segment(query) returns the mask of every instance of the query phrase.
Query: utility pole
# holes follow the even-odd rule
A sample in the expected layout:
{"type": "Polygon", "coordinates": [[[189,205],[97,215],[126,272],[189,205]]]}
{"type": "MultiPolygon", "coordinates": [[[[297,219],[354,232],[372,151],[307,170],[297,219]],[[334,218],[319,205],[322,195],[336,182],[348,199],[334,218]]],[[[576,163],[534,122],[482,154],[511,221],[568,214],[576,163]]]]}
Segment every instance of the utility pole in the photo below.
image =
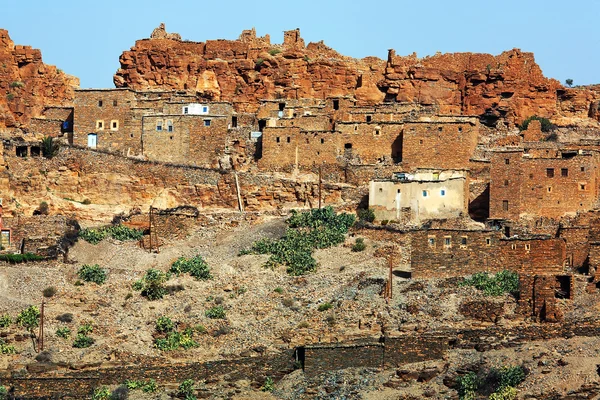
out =
{"type": "Polygon", "coordinates": [[[153,218],[152,211],[153,207],[151,206],[150,205],[149,214],[149,241],[150,253],[152,253],[152,228],[153,218]]]}
{"type": "Polygon", "coordinates": [[[319,208],[320,210],[322,207],[322,167],[320,164],[319,169],[319,208]]]}

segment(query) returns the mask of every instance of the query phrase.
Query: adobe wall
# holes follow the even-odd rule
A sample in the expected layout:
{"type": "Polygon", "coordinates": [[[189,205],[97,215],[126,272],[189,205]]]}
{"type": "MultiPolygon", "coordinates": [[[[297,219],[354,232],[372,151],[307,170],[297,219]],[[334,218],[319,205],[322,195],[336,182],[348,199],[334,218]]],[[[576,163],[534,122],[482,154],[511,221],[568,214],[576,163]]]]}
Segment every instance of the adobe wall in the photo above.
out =
{"type": "Polygon", "coordinates": [[[305,357],[304,370],[307,375],[317,375],[328,371],[342,369],[359,367],[374,368],[381,368],[384,362],[384,356],[385,348],[382,343],[371,343],[373,344],[327,345],[305,346],[305,357]]]}
{"type": "Polygon", "coordinates": [[[77,224],[62,215],[33,215],[35,216],[25,217],[21,216],[13,218],[3,218],[4,228],[11,230],[11,247],[7,250],[26,253],[31,253],[45,257],[57,257],[66,249],[70,240],[74,240],[77,235],[77,224]]]}
{"type": "Polygon", "coordinates": [[[589,226],[573,226],[571,227],[560,227],[558,232],[560,237],[565,239],[566,243],[566,253],[568,261],[573,268],[578,268],[583,266],[587,260],[590,249],[589,238],[589,226]]]}

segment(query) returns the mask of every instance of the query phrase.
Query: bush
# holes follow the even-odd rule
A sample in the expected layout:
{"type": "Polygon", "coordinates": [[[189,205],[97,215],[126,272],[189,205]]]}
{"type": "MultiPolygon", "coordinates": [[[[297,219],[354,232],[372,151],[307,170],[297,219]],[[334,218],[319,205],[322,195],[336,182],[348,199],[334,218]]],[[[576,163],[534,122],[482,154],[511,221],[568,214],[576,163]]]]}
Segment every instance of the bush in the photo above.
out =
{"type": "Polygon", "coordinates": [[[34,334],[34,329],[39,326],[40,310],[35,306],[31,306],[21,312],[17,317],[16,322],[21,326],[27,329],[30,333],[34,334]]]}
{"type": "Polygon", "coordinates": [[[489,400],[515,400],[517,397],[517,389],[513,387],[504,387],[498,391],[494,393],[493,393],[489,396],[489,400]]]}
{"type": "Polygon", "coordinates": [[[373,210],[369,208],[367,209],[359,209],[357,213],[359,220],[372,223],[375,219],[375,215],[373,210]]]}
{"type": "Polygon", "coordinates": [[[4,339],[0,338],[0,354],[16,354],[16,350],[14,346],[10,345],[7,344],[4,339]]]}
{"type": "Polygon", "coordinates": [[[265,392],[272,392],[274,389],[274,382],[272,378],[268,376],[267,376],[264,384],[261,388],[262,391],[265,392]]]}
{"type": "Polygon", "coordinates": [[[94,392],[92,396],[92,400],[110,400],[111,398],[111,393],[108,387],[104,386],[95,389],[94,392]]]}
{"type": "MultiPolygon", "coordinates": [[[[86,228],[79,231],[79,237],[92,244],[97,244],[107,237],[111,237],[114,239],[122,241],[139,240],[143,237],[143,230],[131,228],[121,225],[111,225],[113,226],[103,227],[96,229],[86,228]]],[[[84,200],[84,204],[90,204],[89,199],[87,203],[84,200]]]]}
{"type": "Polygon", "coordinates": [[[78,334],[87,335],[93,332],[93,327],[91,324],[87,323],[88,324],[81,325],[78,329],[78,334]]]}
{"type": "Polygon", "coordinates": [[[186,349],[186,350],[194,347],[198,347],[200,345],[192,338],[193,332],[192,330],[187,330],[183,332],[170,332],[163,338],[157,338],[155,341],[154,346],[158,349],[162,351],[169,351],[176,350],[180,348],[186,349]]]}
{"type": "Polygon", "coordinates": [[[93,339],[88,336],[84,334],[78,334],[75,339],[73,345],[74,348],[85,348],[89,347],[95,342],[94,339],[93,339]]]}
{"type": "Polygon", "coordinates": [[[282,294],[283,293],[283,289],[280,287],[278,287],[274,289],[274,293],[275,292],[279,294],[282,294]]]}
{"type": "Polygon", "coordinates": [[[179,385],[178,392],[178,396],[181,397],[185,398],[187,400],[197,399],[196,398],[193,393],[194,393],[195,388],[194,387],[195,382],[191,379],[186,379],[179,385]]]}
{"type": "Polygon", "coordinates": [[[207,317],[211,319],[225,319],[226,315],[224,308],[221,306],[215,306],[205,311],[206,318],[207,317]]]}
{"type": "Polygon", "coordinates": [[[26,253],[22,254],[0,254],[0,261],[5,261],[13,264],[26,262],[31,261],[39,261],[44,260],[44,257],[39,256],[31,253],[26,253]]]}
{"type": "Polygon", "coordinates": [[[11,88],[21,88],[25,86],[25,84],[21,81],[12,81],[10,85],[11,88]]]}
{"type": "Polygon", "coordinates": [[[505,293],[509,293],[514,295],[518,293],[519,283],[519,278],[517,273],[506,270],[498,273],[494,276],[490,276],[485,272],[473,274],[470,278],[466,278],[458,285],[463,286],[473,286],[479,290],[482,290],[486,296],[499,296],[505,293]]]}
{"type": "Polygon", "coordinates": [[[255,63],[256,68],[257,67],[259,67],[264,63],[264,59],[260,58],[258,58],[255,63]]]}
{"type": "Polygon", "coordinates": [[[0,316],[0,328],[5,328],[9,327],[12,323],[12,318],[7,314],[0,316]]]}
{"type": "Polygon", "coordinates": [[[154,379],[149,379],[145,381],[141,380],[126,380],[125,385],[129,390],[133,390],[140,389],[146,393],[155,393],[158,389],[158,385],[154,379]]]}
{"type": "Polygon", "coordinates": [[[5,386],[0,386],[0,400],[6,400],[8,397],[8,391],[5,386]]]}
{"type": "Polygon", "coordinates": [[[503,389],[507,387],[516,387],[525,380],[525,370],[520,366],[506,366],[499,369],[494,369],[489,373],[497,377],[497,389],[503,389]]]}
{"type": "Polygon", "coordinates": [[[212,278],[209,267],[205,260],[199,254],[189,259],[182,257],[179,258],[173,263],[169,272],[174,274],[179,275],[183,273],[188,273],[192,276],[198,280],[207,280],[212,278]]]}
{"type": "Polygon", "coordinates": [[[360,252],[365,250],[366,249],[366,245],[363,238],[357,238],[355,241],[354,245],[352,247],[352,251],[355,252],[360,252]]]}
{"type": "Polygon", "coordinates": [[[8,93],[6,96],[7,100],[10,101],[14,99],[15,95],[12,93],[8,93]]]}
{"type": "Polygon", "coordinates": [[[46,298],[50,298],[54,296],[57,292],[57,290],[55,287],[51,286],[46,288],[43,291],[43,296],[46,298]]]}
{"type": "Polygon", "coordinates": [[[156,331],[160,333],[165,333],[173,331],[175,325],[170,318],[165,316],[162,316],[157,319],[155,326],[156,331]]]}
{"type": "Polygon", "coordinates": [[[270,48],[269,53],[271,56],[275,56],[277,54],[281,53],[281,50],[277,49],[271,49],[270,48]]]}
{"type": "Polygon", "coordinates": [[[56,336],[61,338],[66,339],[70,336],[71,332],[71,330],[67,327],[61,327],[56,330],[56,336]]]}
{"type": "Polygon", "coordinates": [[[333,307],[331,303],[327,302],[325,303],[323,303],[318,306],[318,311],[322,312],[331,309],[333,307]]]}
{"type": "Polygon", "coordinates": [[[58,153],[60,149],[60,144],[56,141],[54,141],[52,137],[44,137],[41,142],[41,147],[43,156],[49,159],[55,157],[58,153]]]}
{"type": "Polygon", "coordinates": [[[87,282],[92,282],[101,285],[105,282],[107,275],[105,270],[101,268],[98,264],[90,265],[85,264],[81,267],[78,272],[79,278],[87,282]]]}
{"type": "Polygon", "coordinates": [[[155,300],[162,299],[167,292],[167,291],[164,285],[170,277],[170,274],[168,274],[156,269],[148,269],[144,277],[140,280],[134,283],[133,288],[135,290],[141,291],[141,295],[148,298],[150,300],[155,300]]]}
{"type": "Polygon", "coordinates": [[[470,372],[457,378],[457,389],[459,396],[460,400],[467,400],[474,399],[477,391],[480,385],[480,380],[474,372],[470,372]]]}
{"type": "Polygon", "coordinates": [[[522,131],[527,130],[529,123],[533,120],[535,120],[540,121],[541,127],[542,132],[548,132],[556,128],[555,127],[548,118],[540,117],[534,115],[527,118],[518,126],[521,132],[522,131]]]}

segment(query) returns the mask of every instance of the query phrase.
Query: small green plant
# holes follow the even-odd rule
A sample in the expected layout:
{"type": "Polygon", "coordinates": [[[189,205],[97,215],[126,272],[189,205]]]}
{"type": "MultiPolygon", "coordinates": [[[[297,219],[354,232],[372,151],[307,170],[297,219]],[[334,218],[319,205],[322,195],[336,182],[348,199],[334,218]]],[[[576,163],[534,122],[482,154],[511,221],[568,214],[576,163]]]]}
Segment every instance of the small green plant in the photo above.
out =
{"type": "Polygon", "coordinates": [[[90,199],[89,198],[85,198],[81,203],[84,205],[90,205],[92,203],[90,199]]]}
{"type": "Polygon", "coordinates": [[[355,252],[361,252],[365,250],[366,249],[366,245],[363,238],[357,238],[355,241],[354,245],[352,247],[352,251],[355,252]]]}
{"type": "Polygon", "coordinates": [[[256,68],[257,67],[260,67],[264,62],[265,60],[261,58],[258,58],[255,63],[256,68]]]}
{"type": "Polygon", "coordinates": [[[186,350],[194,347],[198,347],[200,345],[192,338],[193,332],[192,330],[187,330],[183,332],[178,332],[174,331],[170,332],[163,338],[157,338],[154,343],[154,346],[158,349],[162,351],[169,351],[176,350],[182,348],[186,350]]]}
{"type": "Polygon", "coordinates": [[[497,273],[496,275],[492,276],[485,272],[478,273],[466,278],[458,284],[461,286],[473,286],[479,290],[482,290],[486,296],[499,296],[505,293],[515,294],[518,293],[519,287],[519,277],[517,273],[506,270],[497,273]]]}
{"type": "Polygon", "coordinates": [[[270,49],[269,52],[270,55],[273,56],[282,52],[281,50],[274,48],[275,49],[270,49]]]}
{"type": "Polygon", "coordinates": [[[522,131],[527,130],[528,126],[531,121],[536,120],[540,122],[541,126],[541,131],[544,132],[548,132],[554,129],[555,127],[550,121],[549,119],[542,117],[540,117],[535,115],[527,118],[518,126],[521,132],[522,131]]]}
{"type": "Polygon", "coordinates": [[[78,329],[78,334],[87,335],[93,332],[93,328],[92,324],[88,323],[87,323],[83,325],[81,325],[78,329]]]}
{"type": "Polygon", "coordinates": [[[133,289],[136,290],[141,291],[141,295],[151,300],[155,300],[162,299],[167,292],[167,291],[164,285],[170,277],[170,274],[168,274],[156,269],[148,269],[144,277],[133,284],[133,289]]]}
{"type": "Polygon", "coordinates": [[[50,159],[56,156],[58,153],[60,149],[60,144],[51,137],[44,137],[41,142],[42,153],[44,157],[50,159]]]}
{"type": "Polygon", "coordinates": [[[81,267],[78,272],[79,278],[87,282],[92,282],[97,284],[102,285],[106,280],[107,275],[106,270],[102,269],[98,264],[90,265],[85,264],[81,267]]]}
{"type": "Polygon", "coordinates": [[[8,391],[5,386],[1,386],[0,384],[0,400],[6,400],[8,397],[8,391]]]}
{"type": "Polygon", "coordinates": [[[141,380],[126,380],[125,385],[128,389],[133,390],[141,389],[144,393],[153,393],[158,390],[158,386],[155,380],[151,378],[145,381],[141,380]]]}
{"type": "Polygon", "coordinates": [[[92,400],[110,400],[111,398],[111,393],[108,387],[104,386],[95,389],[94,392],[92,396],[92,400]]]}
{"type": "Polygon", "coordinates": [[[224,308],[221,306],[215,306],[205,311],[206,318],[207,317],[211,319],[224,319],[226,318],[226,314],[224,308]]]}
{"type": "Polygon", "coordinates": [[[199,333],[202,334],[206,333],[207,331],[206,327],[203,325],[199,324],[195,326],[194,325],[194,330],[199,333]]]}
{"type": "Polygon", "coordinates": [[[94,339],[93,339],[88,336],[84,334],[78,334],[75,339],[73,345],[74,348],[85,348],[89,347],[95,342],[94,339]]]}
{"type": "Polygon", "coordinates": [[[310,59],[306,54],[303,58],[303,59],[305,62],[309,62],[310,60],[310,59]]]}
{"type": "Polygon", "coordinates": [[[195,386],[194,388],[195,383],[194,380],[190,379],[186,379],[179,385],[178,392],[178,396],[183,398],[186,400],[196,400],[196,396],[194,394],[195,386]]]}
{"type": "Polygon", "coordinates": [[[56,336],[64,339],[68,339],[71,334],[71,330],[67,327],[61,327],[56,330],[56,336]]]}
{"type": "Polygon", "coordinates": [[[33,305],[22,311],[18,316],[16,320],[17,324],[27,329],[31,333],[29,334],[34,334],[34,330],[39,326],[40,311],[37,307],[33,305]]]}
{"type": "Polygon", "coordinates": [[[176,260],[172,265],[170,272],[174,274],[179,275],[183,273],[189,273],[190,275],[198,280],[207,280],[212,278],[209,267],[205,260],[199,255],[189,258],[181,257],[176,260]]]}
{"type": "Polygon", "coordinates": [[[271,377],[267,376],[263,385],[260,389],[264,392],[271,392],[275,389],[273,380],[271,377]]]}
{"type": "Polygon", "coordinates": [[[25,86],[25,84],[21,81],[12,81],[10,85],[11,88],[21,88],[25,86]]]}
{"type": "Polygon", "coordinates": [[[63,73],[63,70],[59,68],[57,70],[58,75],[59,74],[63,73]]]}
{"type": "Polygon", "coordinates": [[[327,302],[325,303],[323,303],[318,306],[318,311],[322,312],[331,309],[333,307],[331,303],[327,302]]]}
{"type": "Polygon", "coordinates": [[[15,97],[16,96],[12,93],[8,93],[6,96],[7,100],[10,101],[14,99],[15,97]]]}
{"type": "Polygon", "coordinates": [[[275,292],[279,294],[282,294],[284,290],[280,287],[278,287],[274,289],[274,293],[275,292]]]}
{"type": "Polygon", "coordinates": [[[157,319],[155,326],[156,331],[160,333],[165,333],[173,331],[175,327],[175,325],[170,318],[165,316],[162,316],[157,319]]]}
{"type": "Polygon", "coordinates": [[[459,396],[460,400],[468,400],[475,399],[476,393],[479,388],[480,384],[480,380],[474,372],[470,372],[457,378],[457,389],[459,396]]]}
{"type": "Polygon", "coordinates": [[[493,393],[489,396],[489,400],[515,400],[517,397],[518,390],[516,388],[512,387],[504,387],[498,391],[493,393]]]}
{"type": "Polygon", "coordinates": [[[0,354],[16,354],[16,350],[14,346],[10,345],[8,345],[4,339],[0,338],[0,354]]]}
{"type": "Polygon", "coordinates": [[[0,328],[5,328],[9,327],[12,323],[13,322],[11,317],[7,314],[0,316],[0,328]]]}
{"type": "Polygon", "coordinates": [[[526,374],[524,369],[520,366],[505,366],[499,369],[492,369],[489,374],[497,377],[498,389],[502,389],[508,387],[517,387],[520,383],[524,381],[526,374]]]}
{"type": "Polygon", "coordinates": [[[359,209],[357,213],[359,220],[367,222],[373,222],[375,219],[375,214],[373,210],[369,208],[365,209],[359,209]]]}

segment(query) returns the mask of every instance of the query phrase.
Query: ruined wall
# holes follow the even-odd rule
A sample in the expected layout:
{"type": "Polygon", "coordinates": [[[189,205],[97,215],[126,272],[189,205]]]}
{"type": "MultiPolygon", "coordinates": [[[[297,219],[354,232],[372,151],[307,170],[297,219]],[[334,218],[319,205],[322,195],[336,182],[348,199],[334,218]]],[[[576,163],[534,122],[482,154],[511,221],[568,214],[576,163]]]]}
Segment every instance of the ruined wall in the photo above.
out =
{"type": "Polygon", "coordinates": [[[76,222],[62,215],[36,215],[28,217],[3,218],[4,228],[11,230],[10,246],[7,250],[22,253],[31,253],[45,257],[56,257],[63,253],[67,248],[71,241],[74,241],[77,236],[78,226],[76,222]]]}

